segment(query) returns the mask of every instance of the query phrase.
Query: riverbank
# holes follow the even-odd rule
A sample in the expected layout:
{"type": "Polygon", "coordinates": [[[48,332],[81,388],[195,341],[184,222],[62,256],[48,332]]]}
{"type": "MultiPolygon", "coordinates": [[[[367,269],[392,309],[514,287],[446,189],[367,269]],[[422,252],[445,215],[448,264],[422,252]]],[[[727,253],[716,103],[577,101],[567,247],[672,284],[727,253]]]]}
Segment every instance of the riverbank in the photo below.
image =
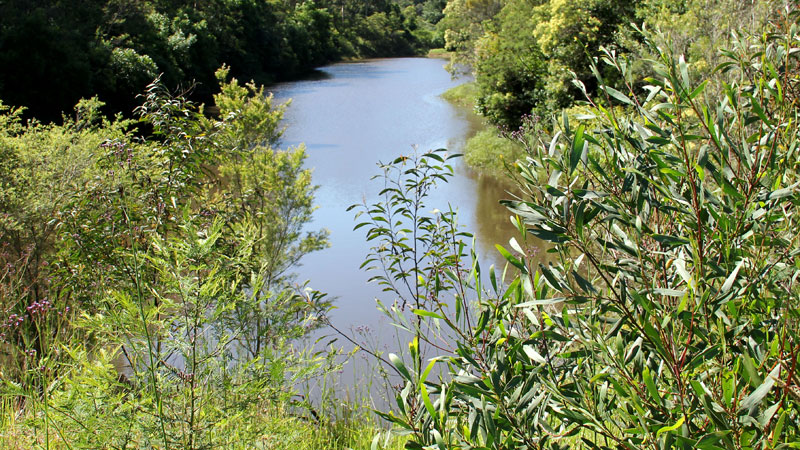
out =
{"type": "MultiPolygon", "coordinates": [[[[500,130],[490,125],[485,119],[480,118],[481,126],[477,132],[467,140],[464,146],[464,160],[471,168],[481,173],[497,178],[501,178],[505,170],[505,165],[512,163],[523,156],[524,152],[522,146],[500,135],[500,130]]],[[[469,82],[458,85],[444,92],[441,97],[452,105],[471,110],[469,114],[479,117],[475,111],[476,99],[479,92],[474,82],[469,82]]]]}

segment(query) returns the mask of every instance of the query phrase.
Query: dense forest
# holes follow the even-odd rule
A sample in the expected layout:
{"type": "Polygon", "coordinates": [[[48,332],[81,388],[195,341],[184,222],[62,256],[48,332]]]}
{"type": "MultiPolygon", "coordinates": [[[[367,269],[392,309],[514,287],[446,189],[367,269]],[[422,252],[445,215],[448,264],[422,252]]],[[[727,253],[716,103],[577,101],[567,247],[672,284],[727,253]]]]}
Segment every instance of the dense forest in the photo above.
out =
{"type": "Polygon", "coordinates": [[[160,0],[30,1],[0,0],[0,447],[14,449],[388,449],[788,449],[800,447],[800,214],[800,11],[793,0],[665,0],[482,0],[416,1],[160,0]],[[474,75],[467,99],[491,126],[492,137],[517,148],[514,159],[491,156],[515,188],[503,202],[519,235],[496,246],[506,267],[482,267],[455,210],[426,204],[435,185],[455,176],[454,155],[442,149],[403,155],[381,165],[382,196],[350,207],[372,248],[362,265],[387,295],[378,305],[408,341],[387,354],[365,347],[394,398],[374,416],[369,404],[323,391],[317,400],[299,394],[300,383],[337,376],[343,350],[302,345],[302,338],[325,326],[333,301],[292,275],[302,257],[329,245],[326,231],[310,228],[315,189],[303,147],[279,148],[285,105],[276,104],[261,83],[301,75],[322,64],[346,58],[415,54],[442,45],[452,72],[474,75]]]}
{"type": "Polygon", "coordinates": [[[711,76],[723,57],[720,52],[735,31],[754,30],[764,25],[775,11],[773,3],[760,1],[687,1],[637,0],[625,2],[594,0],[585,2],[508,0],[463,0],[448,2],[438,27],[452,56],[450,68],[454,74],[466,72],[475,76],[475,82],[451,94],[457,102],[471,104],[491,127],[479,133],[467,146],[466,159],[474,168],[497,175],[503,172],[500,154],[510,161],[522,155],[522,147],[496,135],[516,132],[526,118],[544,119],[567,110],[573,116],[581,114],[580,102],[584,101],[583,87],[592,95],[597,93],[598,77],[616,89],[624,89],[624,81],[614,67],[602,64],[591,66],[588,62],[610,52],[632,59],[632,82],[640,84],[650,75],[646,61],[657,57],[644,37],[660,40],[656,45],[686,57],[692,76],[715,78],[717,86],[721,78],[711,76]]]}
{"type": "Polygon", "coordinates": [[[442,15],[443,1],[341,0],[299,1],[291,0],[204,0],[198,1],[140,0],[38,1],[8,0],[0,3],[0,96],[7,105],[28,107],[28,115],[43,120],[58,120],[82,98],[97,96],[107,105],[107,113],[130,113],[138,103],[136,97],[158,74],[166,86],[193,88],[193,98],[208,102],[217,87],[213,72],[223,64],[228,64],[234,76],[263,83],[300,76],[321,65],[345,58],[412,55],[440,45],[441,37],[433,28],[442,15]]]}
{"type": "MultiPolygon", "coordinates": [[[[583,100],[581,89],[572,82],[577,79],[593,95],[597,90],[597,80],[587,61],[602,55],[602,49],[640,59],[652,56],[632,24],[660,31],[674,52],[686,55],[692,62],[692,68],[696,74],[709,75],[719,61],[718,47],[729,39],[732,31],[746,27],[755,28],[766,21],[772,11],[769,2],[713,1],[678,1],[638,0],[625,2],[594,0],[585,2],[508,0],[461,0],[449,2],[439,27],[443,31],[446,49],[454,52],[453,65],[469,68],[475,75],[478,88],[476,109],[494,124],[516,129],[521,123],[522,117],[532,114],[546,116],[571,106],[578,100],[583,100]]],[[[622,82],[613,68],[599,66],[603,80],[616,86],[622,82]]],[[[639,64],[634,75],[641,79],[647,76],[645,65],[639,64]]]]}

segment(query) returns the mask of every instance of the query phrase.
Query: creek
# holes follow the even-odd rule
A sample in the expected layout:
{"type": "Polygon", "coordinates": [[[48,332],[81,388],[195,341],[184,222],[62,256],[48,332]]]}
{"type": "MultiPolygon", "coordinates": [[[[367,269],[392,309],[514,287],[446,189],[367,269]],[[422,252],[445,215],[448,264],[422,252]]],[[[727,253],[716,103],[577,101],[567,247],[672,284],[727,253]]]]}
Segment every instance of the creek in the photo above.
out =
{"type": "MultiPolygon", "coordinates": [[[[393,299],[376,285],[366,282],[374,274],[358,269],[372,245],[365,240],[365,229],[353,230],[356,223],[353,212],[345,211],[351,205],[363,202],[374,203],[383,184],[371,177],[380,173],[378,161],[388,162],[399,156],[430,149],[447,148],[450,152],[461,153],[465,141],[482,126],[480,120],[469,110],[451,105],[439,95],[465,80],[454,80],[444,68],[445,60],[426,58],[400,58],[341,63],[321,68],[313,79],[280,84],[270,87],[277,101],[292,100],[284,119],[286,130],[281,143],[282,147],[304,144],[307,150],[307,167],[312,168],[314,182],[318,187],[315,202],[318,206],[308,230],[324,228],[330,231],[330,248],[305,256],[296,272],[300,281],[310,280],[310,286],[333,297],[335,308],[329,316],[333,326],[349,333],[363,346],[384,351],[396,351],[397,346],[407,347],[405,342],[398,342],[394,329],[376,308],[375,298],[391,305],[393,299]]],[[[494,247],[495,242],[505,245],[515,232],[506,209],[498,204],[498,200],[509,197],[503,185],[493,178],[476,174],[459,158],[454,166],[455,174],[448,183],[438,185],[427,202],[427,210],[446,210],[451,206],[459,211],[459,221],[466,230],[477,236],[476,248],[483,269],[493,264],[502,269],[503,260],[494,247]]],[[[355,365],[357,373],[375,361],[355,365]]],[[[361,382],[361,376],[351,370],[354,384],[361,382]]]]}

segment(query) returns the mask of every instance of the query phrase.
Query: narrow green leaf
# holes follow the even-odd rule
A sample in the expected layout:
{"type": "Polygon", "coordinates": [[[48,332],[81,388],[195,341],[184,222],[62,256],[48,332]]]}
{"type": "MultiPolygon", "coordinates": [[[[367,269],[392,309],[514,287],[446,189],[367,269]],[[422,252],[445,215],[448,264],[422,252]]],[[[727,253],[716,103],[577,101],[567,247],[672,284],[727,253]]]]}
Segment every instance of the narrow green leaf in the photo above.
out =
{"type": "Polygon", "coordinates": [[[775,403],[770,407],[766,409],[759,419],[759,423],[761,424],[762,428],[765,428],[771,421],[781,404],[779,403],[775,403]]]}
{"type": "Polygon", "coordinates": [[[653,379],[649,368],[645,367],[643,371],[643,376],[645,383],[648,392],[652,398],[657,404],[661,404],[661,398],[653,379]]]}
{"type": "Polygon", "coordinates": [[[721,293],[727,293],[731,288],[736,279],[737,276],[743,264],[744,260],[740,260],[737,264],[733,271],[727,278],[721,288],[721,293]]]}
{"type": "Polygon", "coordinates": [[[531,361],[535,363],[542,364],[546,363],[545,358],[535,350],[532,346],[528,345],[524,345],[523,350],[528,357],[529,357],[531,361]]]}
{"type": "Polygon", "coordinates": [[[514,305],[519,308],[524,308],[534,306],[541,306],[557,304],[562,303],[568,299],[565,297],[555,297],[553,298],[533,300],[514,305]]]}
{"type": "Polygon", "coordinates": [[[703,92],[705,88],[708,83],[708,80],[704,80],[697,88],[695,88],[689,96],[690,100],[696,98],[699,94],[703,92]]]}
{"type": "Polygon", "coordinates": [[[586,143],[584,137],[585,126],[583,124],[579,125],[573,140],[573,144],[569,162],[570,166],[570,175],[574,172],[582,158],[585,151],[586,143]]]}
{"type": "Polygon", "coordinates": [[[527,269],[522,261],[521,261],[515,257],[509,252],[504,248],[500,245],[498,243],[495,247],[507,261],[525,273],[527,273],[527,269]]]}
{"type": "Polygon", "coordinates": [[[778,420],[773,430],[773,433],[771,443],[773,447],[780,441],[783,428],[787,415],[787,411],[784,410],[778,420]]]}
{"type": "Polygon", "coordinates": [[[762,384],[743,400],[740,406],[742,410],[748,410],[760,403],[768,394],[774,385],[780,374],[781,365],[777,365],[766,378],[762,384]]]}
{"type": "Polygon", "coordinates": [[[686,291],[682,290],[666,289],[661,288],[657,289],[654,289],[653,292],[654,294],[672,297],[679,297],[677,298],[683,297],[686,293],[686,291]]]}
{"type": "Polygon", "coordinates": [[[421,396],[426,409],[432,418],[435,420],[437,419],[437,415],[435,410],[429,397],[428,391],[423,383],[420,387],[421,396]]]}
{"type": "Polygon", "coordinates": [[[516,239],[516,238],[512,237],[509,241],[509,245],[510,245],[512,249],[520,254],[525,254],[525,252],[522,248],[521,246],[516,239]]]}
{"type": "Polygon", "coordinates": [[[772,123],[767,117],[757,99],[751,96],[750,98],[751,106],[752,111],[760,118],[762,122],[763,122],[770,127],[772,127],[772,123]]]}
{"type": "Polygon", "coordinates": [[[423,372],[418,383],[423,384],[426,382],[428,376],[432,370],[438,360],[438,358],[432,358],[426,368],[423,372]]]}
{"type": "Polygon", "coordinates": [[[379,446],[380,434],[376,434],[373,439],[371,443],[370,450],[379,450],[379,446]]]}
{"type": "Polygon", "coordinates": [[[444,317],[438,313],[433,312],[420,309],[413,309],[412,312],[417,315],[427,317],[444,320],[444,317]]]}
{"type": "Polygon", "coordinates": [[[657,431],[656,437],[658,438],[661,434],[666,433],[668,433],[676,430],[682,426],[685,420],[685,417],[681,417],[676,423],[670,426],[666,426],[661,428],[657,431]]]}
{"type": "Polygon", "coordinates": [[[688,66],[683,55],[679,55],[679,68],[682,79],[684,89],[689,89],[690,83],[688,72],[688,66]]]}
{"type": "Polygon", "coordinates": [[[612,97],[619,101],[628,105],[634,106],[634,102],[623,93],[609,86],[602,86],[602,89],[608,93],[612,97]]]}
{"type": "Polygon", "coordinates": [[[390,352],[389,357],[390,362],[395,366],[402,376],[408,380],[408,381],[413,383],[413,379],[411,375],[402,361],[396,354],[390,352]]]}
{"type": "Polygon", "coordinates": [[[658,136],[651,136],[646,139],[646,141],[647,141],[654,144],[661,145],[667,145],[671,143],[671,141],[662,137],[658,136]]]}
{"type": "Polygon", "coordinates": [[[756,368],[753,360],[746,353],[742,357],[742,361],[743,373],[752,387],[756,387],[762,384],[762,380],[756,368]]]}

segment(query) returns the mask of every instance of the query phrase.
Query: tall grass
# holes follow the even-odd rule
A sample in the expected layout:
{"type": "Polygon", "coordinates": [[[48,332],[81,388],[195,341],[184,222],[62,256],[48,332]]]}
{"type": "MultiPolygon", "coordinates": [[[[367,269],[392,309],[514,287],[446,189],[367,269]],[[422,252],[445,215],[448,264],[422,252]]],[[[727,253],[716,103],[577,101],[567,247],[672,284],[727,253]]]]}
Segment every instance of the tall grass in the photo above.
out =
{"type": "MultiPolygon", "coordinates": [[[[247,432],[241,433],[239,429],[222,424],[216,433],[225,433],[226,450],[254,449],[267,450],[291,449],[300,450],[319,450],[370,449],[375,442],[378,448],[386,450],[398,450],[404,447],[405,439],[386,432],[362,410],[351,411],[352,417],[342,417],[333,421],[318,421],[297,415],[289,405],[266,407],[258,417],[258,423],[252,425],[264,430],[255,439],[246,438],[247,432]]],[[[43,421],[41,405],[31,404],[21,410],[8,398],[0,401],[0,448],[7,450],[45,449],[50,450],[72,450],[85,447],[76,443],[91,442],[98,429],[74,429],[66,415],[51,417],[53,421],[49,435],[45,435],[42,429],[43,421]],[[70,429],[69,433],[57,434],[54,429],[70,429]]],[[[108,441],[108,448],[121,448],[132,449],[149,448],[145,441],[132,434],[123,446],[114,445],[115,441],[108,441]]],[[[121,428],[119,433],[124,433],[125,429],[121,428]]]]}
{"type": "Polygon", "coordinates": [[[487,127],[477,133],[467,141],[464,151],[464,159],[470,166],[482,172],[497,176],[502,175],[506,164],[512,164],[524,155],[524,149],[519,144],[504,137],[499,134],[498,130],[492,127],[487,127]]]}

